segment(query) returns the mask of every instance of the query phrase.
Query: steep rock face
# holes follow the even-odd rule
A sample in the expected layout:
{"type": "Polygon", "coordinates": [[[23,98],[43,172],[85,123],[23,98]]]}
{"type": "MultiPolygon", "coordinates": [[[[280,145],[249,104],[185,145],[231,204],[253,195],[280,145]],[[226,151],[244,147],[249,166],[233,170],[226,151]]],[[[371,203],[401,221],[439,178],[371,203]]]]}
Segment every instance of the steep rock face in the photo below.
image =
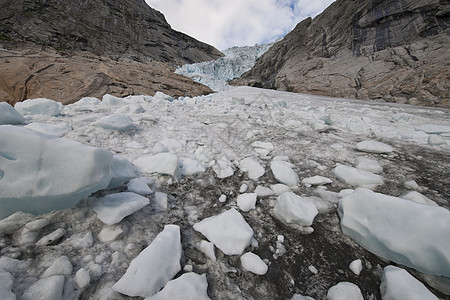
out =
{"type": "Polygon", "coordinates": [[[171,72],[163,63],[157,62],[142,63],[133,61],[117,61],[106,58],[99,58],[91,54],[64,56],[50,50],[44,52],[39,49],[13,50],[5,50],[0,48],[0,101],[6,101],[12,105],[21,100],[45,97],[67,104],[73,103],[86,96],[101,98],[106,93],[122,97],[135,94],[153,95],[158,90],[175,97],[182,96],[195,96],[207,94],[213,91],[207,87],[195,82],[188,78],[171,72]]]}
{"type": "Polygon", "coordinates": [[[148,6],[144,0],[73,0],[69,1],[55,0],[20,0],[14,1],[0,0],[0,10],[2,14],[0,21],[0,41],[12,43],[20,43],[27,42],[44,46],[49,46],[65,52],[78,51],[87,51],[100,56],[123,57],[131,58],[135,60],[156,60],[167,64],[172,67],[183,64],[211,60],[224,56],[221,52],[211,46],[198,41],[193,38],[172,29],[162,14],[148,6]]]}
{"type": "Polygon", "coordinates": [[[162,14],[151,8],[142,0],[22,0],[12,1],[0,0],[0,74],[0,101],[6,101],[12,104],[29,98],[45,97],[65,103],[72,103],[85,96],[101,97],[105,93],[121,96],[137,94],[154,94],[157,90],[173,96],[196,96],[213,92],[208,88],[196,83],[189,79],[172,73],[178,65],[216,59],[224,55],[213,47],[172,29],[162,14]]]}
{"type": "Polygon", "coordinates": [[[232,83],[236,85],[250,85],[302,93],[309,93],[339,97],[368,99],[434,106],[450,107],[450,62],[450,52],[448,48],[450,40],[450,5],[448,1],[440,0],[338,0],[314,19],[305,19],[291,32],[259,58],[254,68],[232,83]]]}

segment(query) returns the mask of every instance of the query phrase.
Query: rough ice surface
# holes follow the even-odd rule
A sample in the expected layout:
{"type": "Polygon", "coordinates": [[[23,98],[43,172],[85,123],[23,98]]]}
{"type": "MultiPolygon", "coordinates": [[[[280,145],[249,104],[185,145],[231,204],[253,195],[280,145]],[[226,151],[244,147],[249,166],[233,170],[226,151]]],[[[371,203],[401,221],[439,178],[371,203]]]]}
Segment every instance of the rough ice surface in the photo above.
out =
{"type": "Polygon", "coordinates": [[[145,181],[142,181],[144,180],[137,178],[133,178],[135,179],[131,179],[127,185],[127,187],[128,191],[133,192],[137,194],[145,196],[146,195],[148,195],[152,193],[152,191],[145,181]]]}
{"type": "Polygon", "coordinates": [[[276,203],[273,210],[278,219],[284,223],[289,224],[296,224],[302,226],[311,226],[315,217],[319,213],[316,207],[312,201],[308,199],[305,199],[291,192],[287,192],[278,196],[276,203]]]}
{"type": "Polygon", "coordinates": [[[233,164],[227,157],[223,156],[216,160],[215,166],[214,164],[213,169],[213,170],[216,174],[218,178],[222,179],[227,178],[233,175],[235,171],[235,168],[233,164]]]}
{"type": "Polygon", "coordinates": [[[256,193],[245,193],[237,196],[237,204],[240,210],[247,212],[250,210],[255,208],[256,207],[257,195],[256,193]]]}
{"type": "Polygon", "coordinates": [[[371,172],[375,174],[379,174],[383,172],[383,169],[381,165],[376,160],[365,157],[358,157],[355,161],[354,167],[358,169],[359,169],[371,172]]]}
{"type": "Polygon", "coordinates": [[[148,155],[142,156],[132,162],[141,172],[148,173],[156,173],[173,176],[177,181],[181,181],[181,168],[178,156],[174,154],[170,153],[160,153],[153,155],[148,155]]]}
{"type": "Polygon", "coordinates": [[[252,229],[245,220],[240,213],[233,208],[232,208],[218,215],[210,217],[202,220],[194,225],[194,229],[203,235],[226,255],[240,255],[250,244],[252,239],[253,233],[252,229]]]}
{"type": "Polygon", "coordinates": [[[365,141],[359,142],[356,146],[357,150],[364,152],[380,154],[385,153],[389,153],[393,151],[392,147],[384,143],[376,141],[371,140],[367,140],[365,141]]]}
{"type": "Polygon", "coordinates": [[[411,201],[374,192],[367,189],[357,188],[355,192],[341,199],[338,210],[341,220],[341,225],[343,232],[365,248],[379,256],[428,274],[450,277],[450,240],[442,237],[450,236],[450,211],[444,208],[420,204],[411,201]]]}
{"type": "Polygon", "coordinates": [[[382,299],[385,300],[408,299],[409,300],[438,300],[438,298],[426,288],[424,284],[419,281],[410,274],[405,270],[394,266],[389,265],[384,268],[383,273],[380,289],[382,299]]]}
{"type": "Polygon", "coordinates": [[[26,100],[22,102],[17,102],[14,107],[16,111],[23,115],[40,115],[55,116],[53,117],[59,116],[64,107],[61,103],[56,101],[44,98],[38,98],[26,100]]]}
{"type": "Polygon", "coordinates": [[[301,182],[306,185],[310,185],[312,186],[319,185],[323,185],[332,183],[333,182],[331,179],[321,176],[317,175],[312,177],[302,179],[302,181],[301,182]]]}
{"type": "Polygon", "coordinates": [[[129,192],[118,193],[112,194],[93,200],[91,204],[92,209],[97,213],[97,218],[107,225],[113,225],[119,223],[122,219],[149,204],[149,199],[135,193],[129,192]]]}
{"type": "Polygon", "coordinates": [[[14,279],[14,277],[8,272],[7,272],[1,268],[0,269],[0,295],[3,300],[14,300],[16,299],[16,295],[11,291],[14,279]]]}
{"type": "Polygon", "coordinates": [[[44,272],[41,276],[41,278],[44,278],[56,275],[71,275],[73,270],[73,267],[68,257],[66,256],[62,256],[57,258],[53,261],[53,262],[44,272]]]}
{"type": "Polygon", "coordinates": [[[8,103],[4,102],[0,102],[0,125],[12,125],[21,124],[25,122],[25,118],[19,113],[8,103]]]}
{"type": "Polygon", "coordinates": [[[133,122],[129,116],[123,115],[112,115],[110,116],[106,116],[101,118],[97,121],[93,123],[94,126],[101,127],[105,129],[108,129],[120,131],[125,131],[130,129],[134,127],[134,126],[133,122]]]}
{"type": "Polygon", "coordinates": [[[53,135],[58,137],[62,137],[63,136],[67,133],[72,130],[72,128],[69,124],[65,123],[55,124],[49,124],[36,122],[34,123],[30,123],[24,127],[44,134],[53,135]]]}
{"type": "Polygon", "coordinates": [[[425,124],[423,125],[418,126],[414,129],[417,131],[422,131],[428,134],[439,134],[450,133],[450,127],[449,125],[429,124],[425,124]]]}
{"type": "Polygon", "coordinates": [[[181,157],[180,160],[181,168],[181,172],[183,176],[190,176],[205,172],[206,168],[204,163],[196,159],[187,157],[181,157]]]}
{"type": "Polygon", "coordinates": [[[257,255],[251,252],[247,252],[240,257],[241,264],[244,269],[258,275],[263,275],[267,273],[268,269],[268,267],[261,258],[257,255]]]}
{"type": "Polygon", "coordinates": [[[169,281],[163,289],[155,295],[144,300],[172,300],[176,299],[191,300],[206,300],[210,299],[207,294],[207,290],[208,284],[206,278],[206,274],[199,275],[191,272],[182,275],[176,279],[169,281]]]}
{"type": "Polygon", "coordinates": [[[62,294],[65,280],[64,276],[60,275],[56,275],[49,277],[45,278],[38,281],[28,288],[23,294],[21,299],[26,300],[62,300],[62,294]]]}
{"type": "Polygon", "coordinates": [[[112,288],[116,291],[131,297],[135,296],[150,297],[157,293],[170,280],[181,270],[180,260],[182,253],[180,227],[176,225],[166,225],[163,231],[159,233],[149,246],[142,251],[136,258],[132,260],[126,272],[119,281],[114,284],[112,288]]]}
{"type": "Polygon", "coordinates": [[[327,296],[327,300],[364,300],[361,291],[358,286],[352,283],[348,282],[341,282],[336,285],[332,287],[328,290],[327,296]]]}
{"type": "Polygon", "coordinates": [[[87,146],[68,139],[46,136],[29,129],[6,125],[0,125],[0,160],[1,164],[0,175],[0,208],[0,218],[4,218],[16,211],[21,210],[36,214],[69,207],[96,191],[106,188],[110,183],[112,176],[112,168],[113,157],[112,153],[102,149],[87,146]]]}
{"type": "Polygon", "coordinates": [[[272,172],[277,180],[278,181],[289,186],[294,186],[298,185],[299,181],[299,179],[297,173],[291,168],[291,164],[288,163],[283,161],[277,161],[275,160],[271,162],[271,168],[272,172]]]}
{"type": "Polygon", "coordinates": [[[254,180],[256,180],[265,174],[265,169],[261,165],[261,164],[252,158],[248,157],[240,161],[239,167],[243,172],[247,172],[248,178],[254,180]]]}
{"type": "Polygon", "coordinates": [[[336,177],[339,180],[354,187],[362,187],[372,189],[376,188],[378,186],[383,184],[383,180],[381,176],[375,174],[369,171],[359,169],[342,165],[340,165],[333,169],[333,173],[336,177]]]}

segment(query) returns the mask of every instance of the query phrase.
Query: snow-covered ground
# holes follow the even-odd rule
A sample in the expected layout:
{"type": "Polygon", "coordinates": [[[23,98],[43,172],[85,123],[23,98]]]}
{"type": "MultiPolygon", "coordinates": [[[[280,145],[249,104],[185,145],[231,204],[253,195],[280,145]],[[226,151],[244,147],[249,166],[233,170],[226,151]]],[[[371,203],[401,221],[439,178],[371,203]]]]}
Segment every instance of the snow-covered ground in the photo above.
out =
{"type": "Polygon", "coordinates": [[[253,67],[258,57],[267,51],[275,42],[271,43],[251,46],[238,47],[234,47],[224,50],[225,57],[220,58],[216,60],[206,62],[184,65],[180,67],[176,70],[176,73],[189,77],[193,80],[208,86],[215,91],[222,91],[230,88],[226,81],[239,77],[253,67]]]}
{"type": "MultiPolygon", "coordinates": [[[[19,108],[26,120],[5,104],[0,105],[0,125],[0,131],[17,133],[16,137],[0,135],[0,192],[12,186],[22,191],[8,196],[8,210],[20,205],[12,199],[25,198],[49,205],[44,193],[52,191],[52,203],[79,195],[83,198],[75,207],[34,215],[18,213],[0,221],[0,299],[130,299],[135,296],[150,299],[249,299],[312,299],[407,299],[448,299],[450,275],[450,181],[450,110],[320,97],[246,87],[238,87],[207,96],[174,100],[169,97],[133,96],[121,99],[105,95],[103,102],[90,97],[62,109],[45,101],[38,107],[19,108]],[[90,188],[101,189],[88,198],[72,190],[85,181],[90,188]],[[97,148],[76,147],[85,154],[72,155],[66,146],[74,141],[97,148]],[[64,139],[34,134],[32,129],[56,135],[64,139]],[[32,175],[19,173],[29,162],[32,175]],[[41,155],[27,156],[39,144],[41,155]],[[27,193],[31,186],[39,187],[39,194],[27,193]],[[95,154],[102,162],[88,162],[95,154]],[[52,157],[66,163],[54,165],[52,157]],[[25,140],[23,132],[33,139],[25,140]]],[[[0,209],[7,206],[0,198],[0,209]]],[[[36,207],[20,206],[32,211],[36,207]]]]}

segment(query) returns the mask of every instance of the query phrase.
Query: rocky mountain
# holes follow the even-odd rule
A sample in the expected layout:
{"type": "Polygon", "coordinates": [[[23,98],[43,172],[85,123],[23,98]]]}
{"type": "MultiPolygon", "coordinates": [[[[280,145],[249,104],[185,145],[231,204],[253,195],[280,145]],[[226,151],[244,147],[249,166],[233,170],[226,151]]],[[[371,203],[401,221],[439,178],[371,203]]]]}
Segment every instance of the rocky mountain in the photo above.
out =
{"type": "Polygon", "coordinates": [[[2,13],[0,20],[0,45],[2,49],[0,59],[2,66],[0,73],[0,93],[2,99],[12,103],[34,97],[49,97],[62,102],[69,103],[79,100],[80,96],[102,94],[106,92],[122,96],[139,93],[151,93],[160,90],[173,95],[200,95],[212,91],[180,76],[169,74],[179,65],[211,60],[224,55],[213,47],[172,29],[162,14],[148,6],[144,0],[76,0],[72,1],[50,0],[26,0],[10,1],[0,0],[0,9],[2,13]],[[54,85],[55,80],[59,82],[55,88],[47,88],[54,85]],[[164,87],[166,83],[175,89],[164,87]]]}
{"type": "Polygon", "coordinates": [[[236,85],[247,85],[303,93],[310,93],[329,96],[376,100],[433,106],[450,107],[450,62],[450,52],[448,47],[450,40],[450,2],[443,0],[338,0],[314,19],[308,18],[298,24],[296,28],[259,58],[254,68],[232,83],[236,85]]]}

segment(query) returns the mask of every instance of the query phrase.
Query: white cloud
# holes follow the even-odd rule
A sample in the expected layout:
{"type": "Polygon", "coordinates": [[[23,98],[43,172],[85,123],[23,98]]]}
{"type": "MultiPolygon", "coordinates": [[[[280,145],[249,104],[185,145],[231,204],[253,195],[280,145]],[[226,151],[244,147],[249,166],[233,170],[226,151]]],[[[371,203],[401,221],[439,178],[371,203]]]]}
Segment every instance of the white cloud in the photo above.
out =
{"type": "Polygon", "coordinates": [[[297,23],[308,16],[314,17],[335,0],[145,0],[150,6],[162,12],[171,26],[176,30],[183,32],[197,39],[212,45],[222,50],[234,46],[252,45],[256,43],[267,42],[285,34],[294,28],[297,23]]]}

